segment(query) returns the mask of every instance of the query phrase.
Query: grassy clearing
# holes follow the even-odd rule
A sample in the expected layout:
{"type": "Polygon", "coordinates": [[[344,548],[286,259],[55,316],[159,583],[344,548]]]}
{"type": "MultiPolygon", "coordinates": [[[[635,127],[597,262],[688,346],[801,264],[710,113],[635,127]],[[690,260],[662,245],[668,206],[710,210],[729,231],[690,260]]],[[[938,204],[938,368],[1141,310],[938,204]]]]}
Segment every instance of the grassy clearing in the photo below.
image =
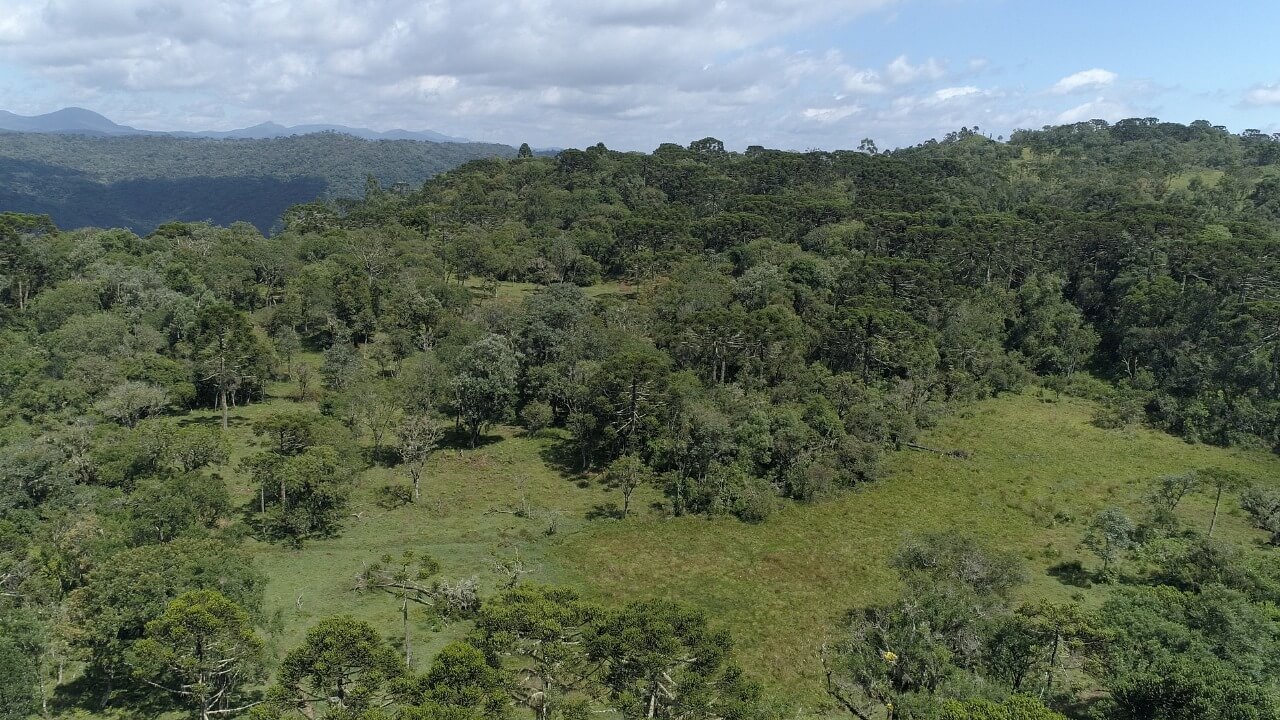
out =
{"type": "MultiPolygon", "coordinates": [[[[1145,482],[1159,475],[1212,464],[1228,466],[1260,476],[1274,476],[1280,465],[1272,456],[1190,445],[1153,431],[1108,432],[1091,426],[1092,404],[1074,398],[1046,403],[1031,394],[986,401],[944,421],[923,439],[927,445],[970,450],[967,461],[919,451],[904,451],[891,458],[891,477],[859,492],[813,506],[790,506],[761,525],[687,518],[603,524],[558,544],[553,554],[568,578],[606,600],[619,601],[636,596],[671,597],[697,603],[734,629],[745,666],[776,690],[811,707],[824,703],[817,652],[832,621],[846,608],[884,599],[895,590],[895,578],[885,563],[908,530],[964,530],[1025,557],[1031,577],[1025,596],[1067,599],[1083,592],[1048,575],[1049,566],[1076,558],[1095,564],[1078,545],[1090,514],[1113,503],[1136,513],[1145,482]]],[[[1179,510],[1187,522],[1207,526],[1211,503],[1197,496],[1179,510]]],[[[1235,511],[1220,520],[1223,536],[1242,539],[1255,537],[1235,511]]]]}
{"type": "MultiPolygon", "coordinates": [[[[1207,465],[1226,465],[1259,477],[1275,477],[1280,463],[1269,454],[1194,446],[1153,431],[1104,431],[1089,424],[1094,405],[1071,397],[1053,401],[1032,393],[978,403],[946,419],[922,439],[927,446],[968,449],[973,455],[964,460],[909,449],[891,456],[888,479],[822,504],[786,507],[760,526],[734,520],[670,519],[648,512],[624,521],[589,518],[618,497],[596,484],[563,474],[548,460],[556,445],[555,437],[529,438],[515,428],[501,428],[481,449],[440,451],[429,466],[422,503],[390,510],[376,505],[376,488],[405,478],[397,468],[378,467],[362,473],[342,537],[311,542],[300,550],[255,541],[252,546],[269,581],[266,606],[279,617],[277,640],[284,649],[296,645],[308,626],[327,615],[345,612],[370,621],[392,638],[400,634],[399,616],[390,598],[354,593],[351,581],[363,563],[408,549],[432,553],[442,561],[444,578],[477,577],[486,593],[494,591],[508,579],[499,566],[519,558],[527,581],[570,584],[609,604],[642,597],[676,598],[702,607],[734,631],[744,665],[783,697],[815,711],[825,706],[817,651],[831,622],[846,608],[883,599],[895,590],[895,579],[885,562],[908,530],[965,529],[1026,558],[1030,576],[1025,596],[1096,601],[1101,594],[1061,583],[1047,569],[1065,560],[1082,559],[1091,568],[1095,563],[1078,545],[1087,518],[1099,508],[1115,503],[1137,514],[1145,482],[1159,475],[1207,465]],[[547,534],[554,515],[557,532],[547,534]]],[[[420,617],[413,631],[417,659],[466,630],[465,623],[436,629],[420,617]]],[[[233,413],[236,446],[248,444],[250,419],[295,403],[278,399],[233,413]]],[[[1244,541],[1259,537],[1241,520],[1232,497],[1220,522],[1222,535],[1244,541]]],[[[1188,523],[1207,525],[1211,504],[1195,496],[1179,510],[1188,523]]],[[[245,478],[232,471],[223,473],[241,500],[253,498],[245,478]]],[[[633,504],[641,508],[658,497],[651,492],[633,504]]]]}
{"type": "Polygon", "coordinates": [[[1215,169],[1203,169],[1199,170],[1192,170],[1176,174],[1169,178],[1169,187],[1170,191],[1187,190],[1192,180],[1197,178],[1205,187],[1216,187],[1225,175],[1224,171],[1215,169]]]}

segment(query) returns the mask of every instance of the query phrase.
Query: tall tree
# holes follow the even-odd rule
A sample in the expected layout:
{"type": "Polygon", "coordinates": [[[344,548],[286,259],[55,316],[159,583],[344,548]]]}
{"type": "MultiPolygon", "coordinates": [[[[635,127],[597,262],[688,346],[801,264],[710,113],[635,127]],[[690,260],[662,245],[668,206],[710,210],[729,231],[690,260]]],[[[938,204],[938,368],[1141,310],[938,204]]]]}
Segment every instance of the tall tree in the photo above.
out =
{"type": "Polygon", "coordinates": [[[1119,509],[1112,507],[1098,512],[1091,520],[1086,530],[1083,544],[1097,555],[1103,562],[1102,575],[1107,576],[1112,566],[1127,551],[1133,546],[1136,528],[1131,519],[1119,509]]]}
{"type": "Polygon", "coordinates": [[[221,410],[221,423],[224,430],[229,426],[229,398],[248,381],[264,379],[264,361],[268,356],[267,350],[255,335],[247,317],[230,305],[217,303],[203,307],[198,315],[196,330],[191,340],[198,368],[197,381],[212,384],[216,398],[214,406],[221,410]]]}
{"type": "Polygon", "coordinates": [[[509,416],[513,409],[517,392],[518,358],[510,343],[502,336],[491,334],[465,347],[458,361],[457,372],[452,382],[455,410],[468,432],[470,445],[474,448],[483,432],[493,424],[509,416]]]}
{"type": "Polygon", "coordinates": [[[426,415],[414,415],[406,416],[399,426],[399,453],[411,478],[414,502],[421,498],[421,481],[427,462],[438,447],[444,435],[444,428],[438,421],[426,415]]]}
{"type": "Polygon", "coordinates": [[[283,660],[277,678],[278,688],[274,694],[285,708],[302,707],[307,717],[316,717],[321,708],[356,713],[382,706],[390,696],[392,683],[405,677],[409,671],[402,659],[371,625],[348,616],[336,616],[322,620],[308,630],[302,645],[290,651],[283,660]]]}
{"type": "Polygon", "coordinates": [[[263,677],[264,644],[253,632],[247,612],[215,590],[196,590],[182,594],[170,602],[163,615],[147,624],[144,638],[134,645],[135,670],[146,682],[171,694],[183,704],[191,706],[202,720],[241,713],[256,703],[246,702],[245,689],[263,677]]]}

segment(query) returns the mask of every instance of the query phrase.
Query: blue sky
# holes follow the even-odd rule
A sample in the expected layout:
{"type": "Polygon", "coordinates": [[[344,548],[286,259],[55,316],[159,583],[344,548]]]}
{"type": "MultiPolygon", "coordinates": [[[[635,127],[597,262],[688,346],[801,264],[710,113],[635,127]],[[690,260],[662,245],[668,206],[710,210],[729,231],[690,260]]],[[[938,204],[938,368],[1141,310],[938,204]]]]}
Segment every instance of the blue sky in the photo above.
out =
{"type": "Polygon", "coordinates": [[[1150,116],[1184,122],[1203,118],[1236,130],[1280,131],[1280,53],[1272,36],[1280,24],[1280,3],[1039,2],[1008,0],[299,0],[7,0],[0,21],[0,108],[29,115],[77,104],[128,124],[150,129],[226,129],[271,120],[287,124],[329,122],[385,129],[399,127],[539,146],[582,146],[601,141],[614,148],[641,149],[713,135],[734,147],[756,144],[796,149],[854,147],[866,136],[885,146],[916,143],[966,124],[1000,136],[1016,128],[1079,120],[1150,116]]]}

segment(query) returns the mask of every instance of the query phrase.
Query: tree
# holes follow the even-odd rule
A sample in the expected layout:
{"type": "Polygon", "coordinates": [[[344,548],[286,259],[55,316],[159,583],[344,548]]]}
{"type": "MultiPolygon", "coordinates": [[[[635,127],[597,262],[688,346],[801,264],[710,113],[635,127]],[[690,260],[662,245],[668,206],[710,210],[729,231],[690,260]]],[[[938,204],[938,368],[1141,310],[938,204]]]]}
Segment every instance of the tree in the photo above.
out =
{"type": "Polygon", "coordinates": [[[306,717],[316,717],[318,707],[356,712],[379,707],[388,699],[392,683],[405,677],[409,671],[401,658],[369,624],[347,616],[336,616],[324,619],[309,629],[301,646],[294,649],[285,656],[278,675],[276,695],[285,706],[301,706],[306,717]]]}
{"type": "Polygon", "coordinates": [[[349,489],[355,474],[330,445],[310,447],[290,457],[268,452],[246,459],[243,464],[259,486],[261,510],[267,514],[262,526],[268,537],[287,539],[296,544],[309,537],[330,535],[336,531],[348,498],[349,489]]]}
{"type": "Polygon", "coordinates": [[[500,335],[491,334],[467,346],[458,361],[458,370],[452,382],[455,410],[468,431],[471,448],[475,447],[482,432],[493,424],[507,417],[513,409],[517,391],[518,357],[508,341],[500,335]]]}
{"type": "Polygon", "coordinates": [[[1241,494],[1240,501],[1241,507],[1249,516],[1254,527],[1272,533],[1269,542],[1274,545],[1280,545],[1280,492],[1254,486],[1247,489],[1241,494]]]}
{"type": "Polygon", "coordinates": [[[118,687],[118,682],[129,677],[126,662],[134,642],[144,636],[146,623],[162,615],[171,600],[190,590],[216,590],[253,615],[261,611],[265,578],[254,569],[251,559],[244,550],[218,541],[186,538],[163,545],[149,545],[117,552],[99,563],[79,588],[69,594],[66,606],[67,620],[65,629],[70,646],[86,663],[86,677],[100,685],[104,705],[118,687]]]}
{"type": "Polygon", "coordinates": [[[605,483],[610,487],[619,489],[623,497],[622,516],[624,520],[628,515],[632,496],[635,490],[642,485],[653,481],[653,474],[649,467],[638,457],[634,455],[626,455],[612,462],[605,474],[605,483]]]}
{"type": "Polygon", "coordinates": [[[201,309],[197,318],[197,326],[192,340],[198,371],[197,381],[212,383],[216,397],[216,407],[221,410],[222,429],[227,430],[229,423],[229,398],[248,381],[262,379],[262,364],[267,355],[255,334],[247,317],[229,304],[214,303],[201,309]]]}
{"type": "Polygon", "coordinates": [[[256,704],[245,702],[244,689],[262,678],[263,642],[254,634],[246,611],[215,590],[197,590],[184,593],[171,601],[162,616],[147,623],[145,637],[134,646],[135,670],[146,682],[173,695],[184,704],[192,706],[202,720],[221,715],[234,715],[256,704]]]}
{"type": "Polygon", "coordinates": [[[732,640],[726,631],[712,628],[702,612],[668,601],[645,601],[632,603],[618,611],[605,615],[595,626],[587,644],[589,657],[606,665],[602,678],[614,706],[627,718],[687,718],[697,720],[727,717],[750,717],[759,707],[759,690],[731,660],[732,640]]]}
{"type": "Polygon", "coordinates": [[[228,515],[233,503],[225,484],[195,473],[184,473],[166,477],[144,478],[129,496],[126,525],[131,526],[131,540],[136,543],[169,542],[183,535],[210,531],[228,515]]]}
{"type": "Polygon", "coordinates": [[[127,381],[111,388],[103,399],[96,404],[96,408],[106,416],[130,428],[135,427],[139,421],[164,409],[168,403],[168,393],[162,387],[142,382],[127,381]]]}
{"type": "Polygon", "coordinates": [[[597,607],[583,601],[575,591],[568,589],[527,585],[510,589],[483,605],[476,619],[474,643],[495,663],[508,665],[513,673],[512,692],[520,703],[534,711],[538,720],[548,720],[566,697],[575,690],[582,691],[592,675],[593,665],[584,642],[591,634],[591,625],[602,613],[597,607]]]}
{"type": "Polygon", "coordinates": [[[255,435],[268,438],[272,442],[271,451],[280,456],[294,456],[317,444],[317,438],[321,416],[311,411],[285,411],[271,413],[253,423],[252,428],[255,435]]]}
{"type": "Polygon", "coordinates": [[[1021,311],[1010,334],[1011,344],[1028,358],[1031,367],[1041,372],[1054,372],[1070,377],[1092,354],[1099,342],[1099,334],[1086,323],[1080,310],[1062,297],[1062,280],[1046,275],[1029,278],[1017,293],[1021,311]]]}
{"type": "MultiPolygon", "coordinates": [[[[1044,673],[1044,678],[1039,698],[1052,697],[1055,679],[1069,654],[1078,651],[1086,644],[1098,640],[1102,633],[1095,618],[1074,604],[1056,604],[1049,601],[1042,601],[1020,607],[1016,614],[1021,626],[1040,650],[1024,669],[1029,670],[1041,669],[1044,673]]],[[[1004,651],[997,638],[991,642],[993,652],[1000,653],[1004,651]]],[[[1013,689],[1018,692],[1021,688],[1023,675],[1013,682],[1013,689]]]]}
{"type": "Polygon", "coordinates": [[[400,404],[392,395],[390,387],[377,383],[360,383],[346,391],[346,399],[357,426],[367,431],[373,441],[372,456],[376,463],[381,457],[387,433],[399,425],[403,414],[400,404]]]}
{"type": "Polygon", "coordinates": [[[351,345],[349,339],[340,334],[333,344],[324,351],[320,374],[326,388],[336,391],[344,391],[359,373],[360,357],[351,345]]]}
{"type": "Polygon", "coordinates": [[[1103,509],[1095,515],[1088,526],[1083,542],[1084,546],[1088,548],[1103,561],[1102,575],[1106,576],[1109,572],[1111,565],[1133,546],[1136,528],[1130,518],[1117,508],[1103,509]]]}
{"type": "Polygon", "coordinates": [[[426,415],[415,415],[406,416],[399,426],[399,453],[411,478],[413,490],[413,498],[415,502],[421,498],[420,483],[427,462],[438,447],[444,435],[444,427],[436,420],[426,415]]]}
{"type": "Polygon", "coordinates": [[[1245,480],[1238,472],[1218,467],[1210,467],[1196,471],[1196,475],[1204,488],[1212,490],[1214,497],[1214,508],[1206,537],[1212,538],[1215,528],[1223,492],[1240,490],[1245,484],[1245,480]]]}
{"type": "Polygon", "coordinates": [[[410,705],[401,709],[399,716],[405,720],[483,720],[500,719],[507,716],[510,702],[506,689],[506,679],[500,671],[489,664],[481,651],[465,642],[452,642],[441,649],[433,660],[430,668],[422,677],[411,683],[411,689],[397,693],[410,705]]]}
{"type": "Polygon", "coordinates": [[[1185,497],[1199,488],[1201,481],[1200,474],[1195,471],[1190,471],[1178,474],[1162,476],[1156,479],[1150,497],[1154,510],[1155,519],[1158,524],[1170,526],[1176,524],[1176,517],[1174,513],[1177,506],[1185,497]]]}
{"type": "Polygon", "coordinates": [[[192,473],[211,465],[219,465],[229,461],[229,444],[225,436],[212,429],[193,425],[175,429],[169,437],[165,449],[165,454],[178,470],[184,473],[192,473]]]}
{"type": "MultiPolygon", "coordinates": [[[[594,418],[594,422],[589,425],[609,451],[609,459],[628,453],[643,453],[647,442],[655,438],[659,432],[658,413],[664,404],[670,361],[666,355],[655,348],[642,346],[623,349],[607,358],[592,377],[587,390],[589,399],[586,409],[594,418]]],[[[585,429],[583,424],[571,417],[572,424],[585,429]]]]}
{"type": "Polygon", "coordinates": [[[1167,656],[1149,660],[1143,668],[1115,674],[1107,678],[1106,685],[1111,693],[1106,705],[1106,717],[1124,720],[1231,720],[1235,718],[1256,718],[1260,720],[1275,720],[1280,714],[1273,697],[1260,685],[1220,662],[1187,656],[1167,656]]]}
{"type": "Polygon", "coordinates": [[[475,591],[475,581],[463,581],[453,586],[438,581],[426,582],[439,572],[440,564],[430,555],[418,555],[411,551],[406,551],[398,558],[386,554],[376,563],[367,564],[356,577],[356,590],[361,591],[377,591],[386,593],[394,597],[400,606],[404,642],[405,664],[412,665],[409,613],[410,603],[430,608],[437,616],[464,615],[474,612],[479,604],[475,591]]]}
{"type": "Polygon", "coordinates": [[[0,636],[0,720],[26,720],[35,714],[39,708],[39,691],[37,683],[37,676],[32,670],[34,660],[24,652],[17,642],[8,637],[0,636]]]}
{"type": "Polygon", "coordinates": [[[522,142],[518,149],[517,157],[523,159],[532,158],[533,154],[532,150],[527,142],[522,142]]]}

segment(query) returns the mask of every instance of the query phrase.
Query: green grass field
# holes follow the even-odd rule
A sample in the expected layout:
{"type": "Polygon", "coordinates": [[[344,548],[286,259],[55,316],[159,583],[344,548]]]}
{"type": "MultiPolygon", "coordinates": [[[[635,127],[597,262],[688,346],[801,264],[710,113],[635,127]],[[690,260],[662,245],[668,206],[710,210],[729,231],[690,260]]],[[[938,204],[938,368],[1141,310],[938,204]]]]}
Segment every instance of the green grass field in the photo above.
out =
{"type": "MultiPolygon", "coordinates": [[[[391,598],[357,593],[350,588],[362,564],[407,549],[435,554],[446,578],[478,577],[485,592],[493,592],[509,578],[500,566],[520,562],[524,581],[570,584],[607,604],[645,597],[667,597],[695,603],[734,631],[743,665],[774,691],[809,715],[825,706],[817,653],[831,624],[845,609],[889,597],[897,582],[885,562],[908,531],[966,530],[1026,558],[1029,578],[1024,595],[1096,602],[1104,590],[1084,590],[1058,581],[1047,569],[1072,558],[1095,564],[1079,546],[1084,524],[1096,510],[1115,503],[1138,514],[1145,483],[1160,475],[1208,465],[1229,466],[1259,478],[1275,478],[1280,464],[1271,454],[1191,445],[1149,430],[1107,431],[1090,425],[1094,406],[1087,401],[1031,391],[972,405],[947,418],[921,439],[927,446],[970,451],[968,460],[908,449],[890,456],[887,479],[814,505],[789,505],[759,526],[728,519],[670,518],[645,510],[628,520],[588,519],[596,509],[619,498],[594,482],[562,473],[546,460],[558,441],[554,436],[531,438],[514,428],[502,428],[481,449],[440,451],[429,466],[422,503],[388,511],[375,503],[377,487],[404,477],[397,468],[375,468],[362,475],[341,537],[310,542],[301,550],[255,542],[252,546],[268,579],[268,610],[280,614],[278,642],[285,649],[296,644],[307,627],[323,616],[346,612],[371,621],[392,638],[401,633],[397,610],[391,598]]],[[[463,623],[437,628],[421,617],[413,630],[417,658],[467,630],[463,623]]],[[[1230,497],[1220,524],[1222,536],[1253,542],[1260,536],[1245,525],[1230,497]]],[[[235,412],[237,443],[249,441],[247,420],[292,402],[278,399],[235,412]]],[[[1179,512],[1187,523],[1207,525],[1211,502],[1198,496],[1185,502],[1179,512]]],[[[242,476],[226,474],[241,499],[252,496],[242,476]]],[[[644,509],[657,496],[652,493],[633,504],[644,509]]]]}

